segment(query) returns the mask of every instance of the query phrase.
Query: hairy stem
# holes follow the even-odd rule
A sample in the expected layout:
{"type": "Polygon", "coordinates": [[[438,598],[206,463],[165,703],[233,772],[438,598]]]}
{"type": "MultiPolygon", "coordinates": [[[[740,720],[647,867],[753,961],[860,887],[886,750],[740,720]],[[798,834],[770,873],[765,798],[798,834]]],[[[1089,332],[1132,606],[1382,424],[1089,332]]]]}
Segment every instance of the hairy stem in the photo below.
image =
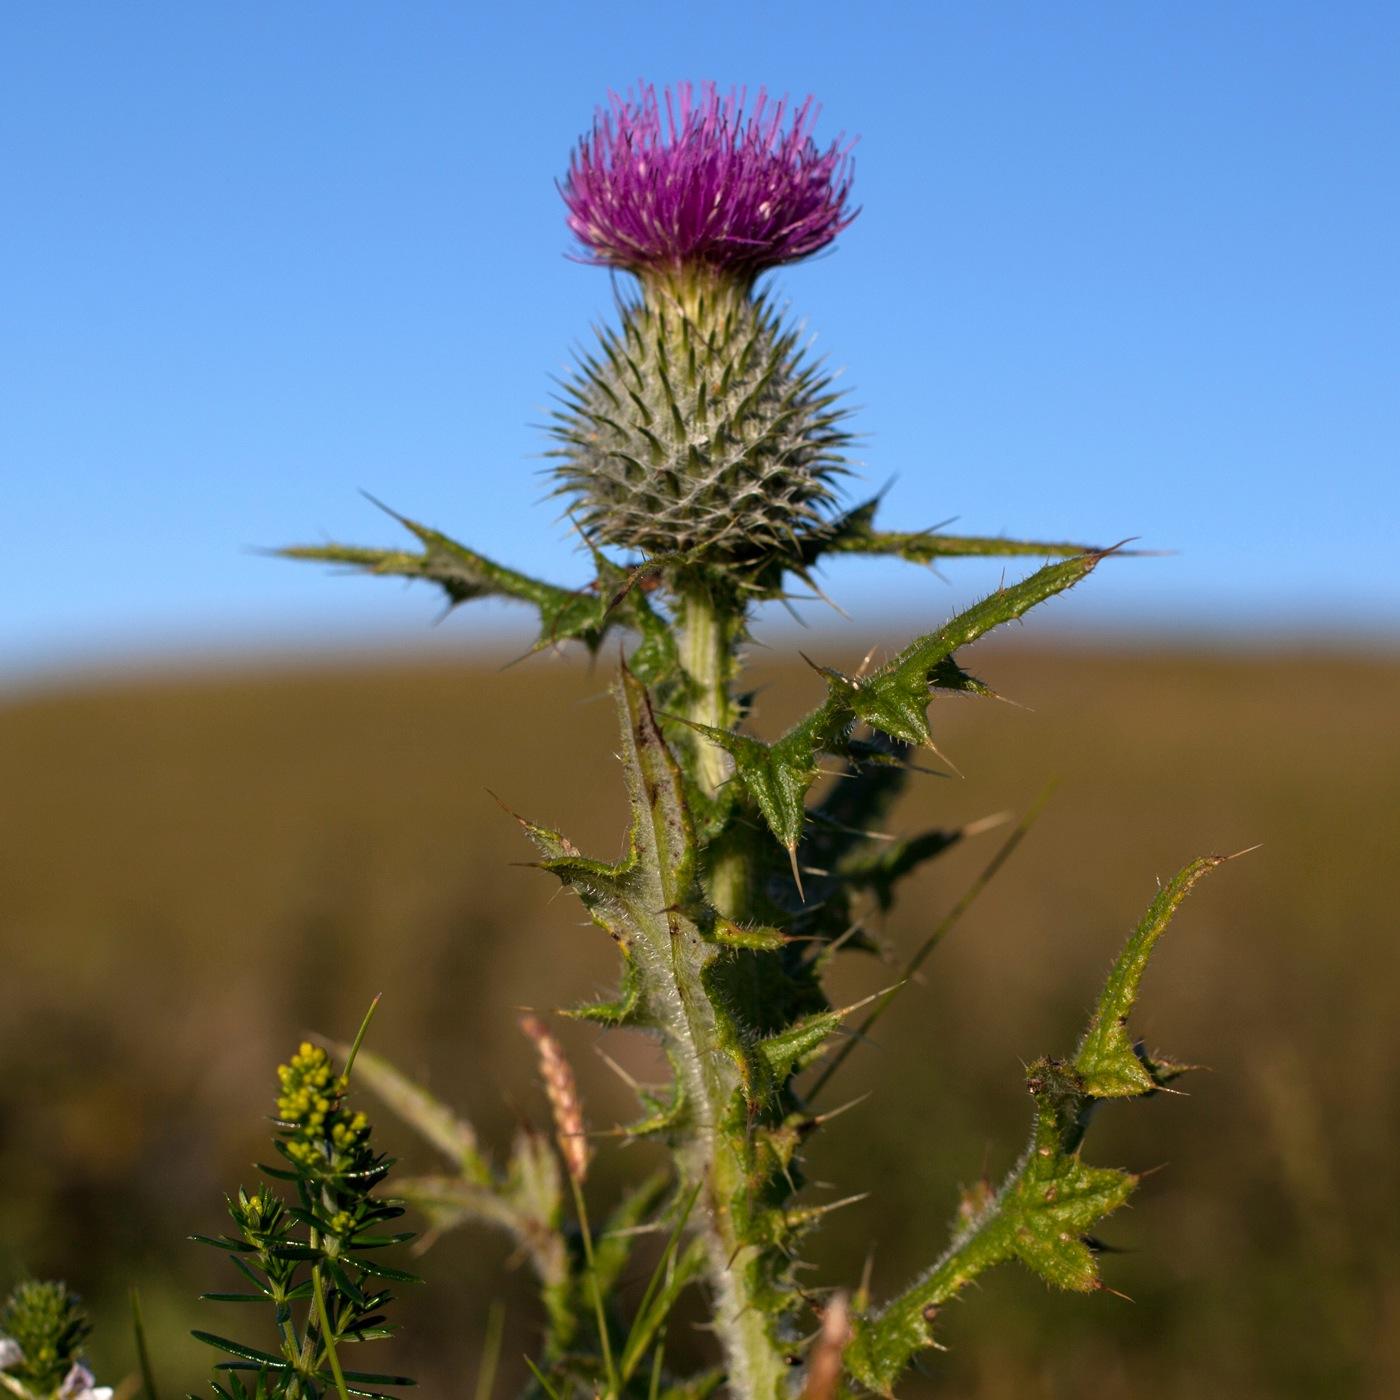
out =
{"type": "MultiPolygon", "coordinates": [[[[720,1126],[732,1089],[706,1083],[708,1102],[682,1160],[688,1159],[693,1177],[704,1183],[708,1271],[716,1299],[716,1328],[726,1351],[734,1395],[774,1400],[787,1379],[787,1366],[767,1310],[752,1293],[750,1265],[757,1246],[745,1240],[730,1207],[746,1191],[746,1168],[738,1149],[720,1126]]],[[[681,660],[688,679],[686,719],[715,729],[730,730],[739,718],[731,687],[737,667],[736,648],[744,626],[743,606],[699,580],[683,592],[681,660]]],[[[710,899],[721,914],[741,921],[752,914],[756,832],[741,831],[711,844],[708,877],[710,899]]],[[[703,795],[714,798],[731,776],[731,760],[725,751],[703,735],[696,735],[692,776],[703,795]]],[[[719,1044],[704,1044],[706,1023],[692,1029],[693,1051],[700,1063],[714,1065],[723,1052],[719,1044]]]]}

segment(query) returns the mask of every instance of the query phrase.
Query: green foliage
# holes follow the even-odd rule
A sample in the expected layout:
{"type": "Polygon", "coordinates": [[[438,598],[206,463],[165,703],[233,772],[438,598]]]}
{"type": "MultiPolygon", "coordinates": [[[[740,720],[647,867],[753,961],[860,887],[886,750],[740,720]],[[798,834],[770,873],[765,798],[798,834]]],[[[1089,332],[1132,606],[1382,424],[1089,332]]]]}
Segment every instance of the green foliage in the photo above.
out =
{"type": "Polygon", "coordinates": [[[277,552],[284,558],[343,565],[368,574],[430,581],[442,589],[451,608],[485,597],[501,597],[531,605],[538,614],[539,634],[531,651],[547,650],[571,641],[580,643],[596,654],[613,628],[632,628],[641,638],[633,663],[653,681],[660,681],[675,670],[674,639],[649,604],[644,575],[611,564],[602,554],[593,553],[597,576],[591,585],[577,590],[557,586],[504,567],[439,532],[391,511],[386,511],[422,544],[421,552],[368,548],[335,544],[290,546],[277,552]]]}
{"type": "Polygon", "coordinates": [[[860,504],[839,517],[826,533],[808,542],[806,559],[810,563],[825,554],[849,554],[898,557],[913,563],[932,564],[940,559],[966,557],[1019,557],[1042,558],[1067,557],[1101,552],[1083,544],[1017,540],[993,536],[962,536],[943,534],[940,526],[912,533],[875,530],[874,521],[881,498],[877,496],[860,504]]]}
{"type": "Polygon", "coordinates": [[[92,1326],[78,1296],[62,1282],[27,1280],[17,1284],[0,1309],[0,1387],[27,1400],[47,1400],[61,1394],[65,1400],[76,1400],[80,1392],[91,1390],[91,1379],[81,1372],[80,1354],[92,1326]]]}
{"type": "Polygon", "coordinates": [[[192,1335],[232,1358],[217,1364],[224,1377],[211,1383],[215,1394],[225,1400],[267,1396],[271,1400],[315,1400],[328,1392],[380,1397],[384,1387],[412,1386],[411,1378],[342,1368],[341,1349],[393,1335],[385,1311],[393,1299],[388,1284],[417,1282],[415,1276],[383,1262],[380,1252],[414,1238],[390,1227],[405,1211],[400,1202],[376,1195],[393,1162],[373,1149],[369,1120],[346,1103],[353,1049],[340,1073],[324,1049],[304,1042],[286,1065],[279,1067],[274,1146],[286,1166],[261,1168],[269,1179],[289,1184],[294,1195],[290,1201],[266,1183],[252,1192],[242,1188],[227,1202],[234,1229],[230,1235],[193,1238],[226,1254],[242,1279],[239,1291],[205,1293],[206,1300],[227,1304],[271,1306],[276,1351],[201,1330],[192,1335]]]}
{"type": "Polygon", "coordinates": [[[1104,556],[1083,553],[1064,562],[1048,565],[1019,584],[999,590],[937,630],[917,639],[873,674],[859,679],[820,667],[829,689],[826,700],[771,744],[744,734],[701,725],[696,727],[733,757],[736,780],[754,800],[775,837],[789,850],[795,850],[807,819],[806,796],[819,775],[818,758],[825,754],[859,761],[865,750],[851,746],[857,724],[910,746],[931,745],[927,713],[932,691],[941,690],[987,695],[986,689],[953,661],[954,652],[1083,579],[1104,556]]]}
{"type": "Polygon", "coordinates": [[[544,1134],[522,1128],[505,1169],[498,1169],[477,1151],[475,1134],[464,1120],[410,1081],[384,1059],[361,1052],[356,1069],[365,1084],[452,1163],[455,1172],[399,1179],[396,1188],[404,1201],[422,1211],[436,1234],[472,1224],[507,1231],[534,1269],[548,1325],[540,1364],[541,1394],[592,1396],[597,1387],[600,1340],[593,1312],[594,1279],[604,1302],[604,1324],[624,1387],[631,1383],[643,1361],[652,1356],[675,1298],[703,1271],[703,1252],[682,1237],[693,1203],[674,1200],[669,1172],[655,1173],[624,1194],[607,1217],[593,1246],[591,1267],[579,1232],[568,1229],[564,1217],[565,1193],[559,1155],[544,1134]],[[652,1281],[628,1321],[616,1295],[640,1241],[668,1227],[671,1236],[652,1281]]]}

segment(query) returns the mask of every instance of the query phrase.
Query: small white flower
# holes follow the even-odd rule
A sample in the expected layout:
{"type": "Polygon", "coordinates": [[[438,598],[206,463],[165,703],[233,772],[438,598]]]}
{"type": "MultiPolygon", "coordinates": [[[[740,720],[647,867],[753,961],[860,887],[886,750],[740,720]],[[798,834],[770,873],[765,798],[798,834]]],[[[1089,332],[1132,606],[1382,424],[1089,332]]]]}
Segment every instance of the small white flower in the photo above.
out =
{"type": "Polygon", "coordinates": [[[94,1383],[95,1378],[89,1370],[79,1363],[75,1363],[65,1378],[58,1392],[57,1400],[112,1400],[114,1390],[110,1387],[97,1387],[94,1383]]]}
{"type": "Polygon", "coordinates": [[[0,1335],[0,1371],[10,1369],[23,1361],[23,1353],[17,1342],[10,1338],[0,1335]]]}

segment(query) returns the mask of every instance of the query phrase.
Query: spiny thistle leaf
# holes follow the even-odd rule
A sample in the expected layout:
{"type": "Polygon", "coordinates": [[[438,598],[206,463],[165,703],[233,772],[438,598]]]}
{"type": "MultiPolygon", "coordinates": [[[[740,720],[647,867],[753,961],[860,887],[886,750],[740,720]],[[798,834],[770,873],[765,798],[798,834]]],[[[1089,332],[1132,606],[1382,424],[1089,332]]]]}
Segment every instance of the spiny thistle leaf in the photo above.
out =
{"type": "Polygon", "coordinates": [[[1076,543],[1019,540],[998,536],[964,536],[943,534],[939,528],[910,532],[879,531],[874,528],[874,520],[881,497],[877,496],[849,510],[834,522],[825,536],[813,538],[807,563],[822,555],[834,553],[895,556],[914,563],[929,564],[941,558],[966,557],[1027,557],[1056,558],[1101,552],[1090,546],[1076,543]]]}
{"type": "Polygon", "coordinates": [[[594,585],[576,590],[562,588],[505,567],[437,531],[384,507],[385,511],[415,536],[423,546],[422,552],[368,548],[336,544],[285,547],[276,552],[283,558],[346,565],[369,574],[426,580],[442,588],[452,606],[494,595],[534,605],[541,629],[532,651],[540,651],[574,639],[596,653],[613,626],[632,626],[643,636],[639,665],[655,682],[674,668],[674,644],[641,590],[627,587],[627,571],[594,556],[601,570],[594,585]]]}
{"type": "Polygon", "coordinates": [[[774,1082],[780,1085],[818,1055],[829,1038],[839,1027],[843,1018],[843,1012],[832,1010],[810,1015],[775,1034],[759,1040],[755,1046],[774,1082]]]}
{"type": "Polygon", "coordinates": [[[643,1117],[625,1126],[624,1131],[629,1138],[668,1137],[681,1129],[686,1120],[687,1108],[684,1087],[678,1079],[670,1087],[669,1098],[648,1090],[639,1090],[639,1098],[645,1112],[643,1117]]]}
{"type": "Polygon", "coordinates": [[[639,1027],[644,1023],[640,1014],[642,1005],[643,985],[637,966],[625,944],[618,942],[623,961],[620,986],[615,996],[565,1009],[562,1014],[575,1019],[592,1022],[608,1028],[639,1027]]]}
{"type": "Polygon", "coordinates": [[[1131,1172],[1085,1165],[1079,1154],[1091,1109],[1099,1099],[1152,1093],[1159,1085],[1135,1057],[1122,1025],[1135,999],[1148,955],[1187,892],[1224,858],[1210,856],[1188,865],[1160,892],[1113,967],[1088,1028],[1072,1061],[1042,1059],[1031,1065],[1026,1082],[1036,1104],[1031,1143],[997,1192],[981,1195],[961,1214],[952,1244],[932,1268],[883,1307],[858,1319],[846,1362],[859,1382],[886,1394],[917,1352],[933,1344],[932,1323],[938,1309],[987,1268],[1015,1257],[1052,1286],[1077,1291],[1099,1288],[1097,1257],[1087,1238],[1094,1225],[1125,1202],[1139,1180],[1131,1172]],[[1135,1087],[1128,1087],[1124,1055],[1142,1071],[1135,1087]]]}
{"type": "Polygon", "coordinates": [[[1104,555],[1090,552],[1045,567],[1019,583],[996,591],[937,630],[915,641],[868,677],[855,679],[828,670],[828,699],[772,744],[744,735],[697,724],[695,728],[728,751],[734,761],[735,779],[752,798],[780,843],[792,851],[801,836],[806,817],[805,796],[818,775],[817,758],[821,753],[845,753],[852,728],[861,721],[894,739],[914,746],[930,742],[927,714],[931,688],[969,689],[971,678],[959,669],[947,670],[953,652],[1086,578],[1104,555]]]}
{"type": "Polygon", "coordinates": [[[788,945],[790,937],[779,929],[760,925],[744,926],[722,917],[716,917],[709,936],[721,946],[756,951],[776,951],[788,945]]]}
{"type": "Polygon", "coordinates": [[[604,927],[642,968],[640,984],[651,997],[645,1011],[650,1021],[687,1042],[690,1033],[682,1024],[686,1009],[705,1001],[698,985],[701,971],[717,952],[696,919],[712,925],[717,916],[706,908],[699,886],[696,839],[686,803],[682,774],[664,740],[643,684],[624,666],[616,692],[624,739],[623,764],[632,816],[626,857],[612,864],[586,858],[562,835],[526,821],[521,824],[546,858],[538,864],[576,892],[597,923],[604,927]],[[678,979],[689,987],[678,1002],[678,979]]]}
{"type": "Polygon", "coordinates": [[[1197,883],[1227,858],[1215,856],[1200,859],[1178,873],[1158,894],[1112,970],[1072,1063],[1087,1092],[1096,1098],[1133,1097],[1151,1092],[1185,1069],[1180,1066],[1155,1067],[1138,1052],[1126,1028],[1126,1020],[1136,1000],[1143,973],[1155,943],[1165,931],[1175,911],[1197,883]]]}

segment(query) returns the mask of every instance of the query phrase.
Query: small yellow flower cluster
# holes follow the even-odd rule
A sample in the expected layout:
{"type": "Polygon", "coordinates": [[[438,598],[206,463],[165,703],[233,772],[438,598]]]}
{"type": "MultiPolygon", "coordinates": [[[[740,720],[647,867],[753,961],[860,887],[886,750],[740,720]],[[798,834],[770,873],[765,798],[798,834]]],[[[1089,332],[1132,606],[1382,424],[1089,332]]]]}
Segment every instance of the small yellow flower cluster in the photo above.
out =
{"type": "Polygon", "coordinates": [[[347,1119],[339,1119],[331,1125],[330,1138],[333,1145],[340,1150],[347,1150],[360,1140],[367,1133],[369,1126],[368,1120],[363,1112],[357,1112],[347,1119]]]}
{"type": "Polygon", "coordinates": [[[348,1113],[342,1107],[345,1084],[343,1077],[337,1075],[330,1058],[324,1050],[304,1041],[288,1064],[278,1067],[280,1091],[277,1102],[277,1118],[294,1129],[285,1151],[296,1162],[307,1167],[352,1152],[369,1134],[369,1122],[363,1112],[348,1113]]]}
{"type": "Polygon", "coordinates": [[[277,1100],[278,1117],[286,1122],[311,1127],[319,1127],[333,1108],[338,1091],[329,1057],[325,1051],[304,1041],[289,1063],[278,1068],[278,1077],[282,1092],[277,1100]]]}

